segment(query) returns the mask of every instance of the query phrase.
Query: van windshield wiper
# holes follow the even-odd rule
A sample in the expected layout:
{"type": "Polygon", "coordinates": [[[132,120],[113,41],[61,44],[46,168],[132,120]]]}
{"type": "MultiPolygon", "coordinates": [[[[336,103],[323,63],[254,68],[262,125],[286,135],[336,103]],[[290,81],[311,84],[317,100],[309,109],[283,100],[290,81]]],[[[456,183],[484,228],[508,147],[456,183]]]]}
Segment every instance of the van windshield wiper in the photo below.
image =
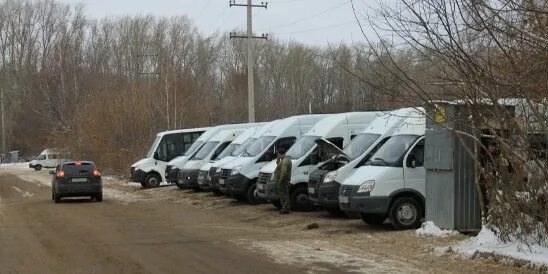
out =
{"type": "Polygon", "coordinates": [[[369,161],[371,165],[384,166],[389,166],[389,165],[384,159],[380,158],[374,158],[373,160],[369,161]]]}

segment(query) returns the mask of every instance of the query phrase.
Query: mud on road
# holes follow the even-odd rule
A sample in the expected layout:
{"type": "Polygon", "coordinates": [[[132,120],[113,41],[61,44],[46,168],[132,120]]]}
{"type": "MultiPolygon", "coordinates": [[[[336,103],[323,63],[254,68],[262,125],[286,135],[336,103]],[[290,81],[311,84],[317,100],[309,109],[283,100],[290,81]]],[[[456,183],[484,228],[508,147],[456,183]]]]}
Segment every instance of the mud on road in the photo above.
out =
{"type": "Polygon", "coordinates": [[[50,177],[46,171],[36,172],[21,168],[0,168],[0,273],[336,273],[351,272],[380,273],[423,273],[427,272],[466,273],[504,273],[527,272],[523,269],[499,264],[489,260],[469,260],[447,255],[434,255],[435,248],[449,245],[463,239],[465,235],[442,238],[417,237],[414,231],[397,231],[387,226],[371,227],[359,220],[332,216],[323,212],[294,213],[280,216],[271,204],[251,206],[209,193],[198,193],[183,191],[171,186],[145,190],[136,184],[128,184],[116,179],[104,179],[104,199],[102,203],[78,199],[55,205],[51,200],[50,177]],[[307,230],[306,226],[311,223],[318,223],[319,229],[307,230]]]}

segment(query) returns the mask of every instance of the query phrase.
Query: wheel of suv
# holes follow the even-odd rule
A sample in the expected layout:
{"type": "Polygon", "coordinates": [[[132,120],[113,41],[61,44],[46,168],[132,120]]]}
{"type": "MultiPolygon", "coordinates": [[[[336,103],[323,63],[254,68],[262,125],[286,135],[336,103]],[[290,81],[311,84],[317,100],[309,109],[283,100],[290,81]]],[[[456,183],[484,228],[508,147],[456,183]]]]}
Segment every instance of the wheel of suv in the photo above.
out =
{"type": "Polygon", "coordinates": [[[35,171],[39,171],[43,168],[42,167],[41,165],[37,165],[34,167],[35,171]]]}
{"type": "Polygon", "coordinates": [[[282,208],[281,201],[279,200],[272,200],[271,202],[277,209],[281,209],[282,208]]]}
{"type": "Polygon", "coordinates": [[[262,200],[258,197],[256,192],[257,190],[257,186],[255,182],[254,182],[249,185],[249,186],[246,193],[246,199],[248,203],[252,205],[256,205],[260,204],[262,200]]]}
{"type": "Polygon", "coordinates": [[[422,207],[420,203],[415,199],[411,197],[400,197],[395,200],[392,204],[389,210],[389,217],[392,224],[395,228],[400,229],[406,229],[419,228],[422,216],[422,207]]]}
{"type": "Polygon", "coordinates": [[[100,193],[95,196],[96,202],[102,202],[103,200],[103,195],[104,194],[100,193]]]}
{"type": "Polygon", "coordinates": [[[147,187],[148,188],[154,188],[159,186],[161,182],[161,177],[156,174],[149,174],[145,179],[145,184],[147,187]]]}
{"type": "Polygon", "coordinates": [[[367,224],[372,225],[382,225],[386,219],[386,215],[374,214],[365,214],[361,213],[360,215],[362,220],[367,224]]]}
{"type": "Polygon", "coordinates": [[[54,202],[56,203],[60,203],[61,199],[61,196],[55,193],[53,194],[54,198],[54,202]]]}
{"type": "Polygon", "coordinates": [[[312,211],[314,206],[313,205],[309,198],[308,194],[308,190],[306,186],[299,186],[292,191],[290,195],[290,202],[292,210],[303,211],[312,211]]]}

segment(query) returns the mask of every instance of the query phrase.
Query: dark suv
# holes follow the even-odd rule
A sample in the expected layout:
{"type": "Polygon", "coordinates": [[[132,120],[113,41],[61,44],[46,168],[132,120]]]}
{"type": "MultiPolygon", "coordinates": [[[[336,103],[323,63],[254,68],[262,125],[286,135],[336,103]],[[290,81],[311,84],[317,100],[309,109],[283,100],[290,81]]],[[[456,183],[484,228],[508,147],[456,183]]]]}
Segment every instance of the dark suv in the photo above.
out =
{"type": "Polygon", "coordinates": [[[55,171],[51,171],[50,174],[54,175],[52,182],[52,198],[57,204],[62,198],[69,197],[76,197],[89,196],[96,199],[97,202],[101,202],[103,198],[102,195],[102,185],[101,174],[93,162],[87,161],[70,161],[58,165],[55,171]]]}

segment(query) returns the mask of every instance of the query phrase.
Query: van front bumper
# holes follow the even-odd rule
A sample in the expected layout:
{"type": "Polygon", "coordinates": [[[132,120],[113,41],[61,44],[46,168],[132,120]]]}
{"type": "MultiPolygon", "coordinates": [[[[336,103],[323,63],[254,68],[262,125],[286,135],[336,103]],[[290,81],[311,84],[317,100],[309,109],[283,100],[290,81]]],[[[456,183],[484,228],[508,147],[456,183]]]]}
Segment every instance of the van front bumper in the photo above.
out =
{"type": "Polygon", "coordinates": [[[227,195],[228,195],[232,197],[242,197],[246,195],[246,192],[249,185],[251,183],[251,179],[241,174],[234,174],[236,175],[232,175],[228,176],[225,180],[226,188],[227,195]]]}
{"type": "Polygon", "coordinates": [[[198,187],[198,177],[199,169],[185,169],[179,172],[179,183],[181,186],[189,188],[198,187]]]}
{"type": "Polygon", "coordinates": [[[338,200],[340,184],[337,182],[328,182],[326,183],[321,183],[319,187],[317,188],[318,192],[317,196],[317,204],[325,208],[339,208],[339,198],[338,200]]]}
{"type": "Polygon", "coordinates": [[[141,183],[144,182],[145,178],[147,174],[147,173],[140,169],[136,169],[132,168],[131,171],[131,181],[133,182],[137,182],[141,183]]]}
{"type": "Polygon", "coordinates": [[[355,196],[349,199],[349,205],[341,204],[341,208],[345,211],[356,212],[367,214],[386,214],[388,211],[391,199],[391,197],[387,196],[363,196],[355,196]]]}
{"type": "Polygon", "coordinates": [[[280,199],[278,186],[277,182],[276,182],[272,180],[268,180],[268,181],[260,183],[257,184],[257,196],[265,200],[275,201],[280,199]]]}

